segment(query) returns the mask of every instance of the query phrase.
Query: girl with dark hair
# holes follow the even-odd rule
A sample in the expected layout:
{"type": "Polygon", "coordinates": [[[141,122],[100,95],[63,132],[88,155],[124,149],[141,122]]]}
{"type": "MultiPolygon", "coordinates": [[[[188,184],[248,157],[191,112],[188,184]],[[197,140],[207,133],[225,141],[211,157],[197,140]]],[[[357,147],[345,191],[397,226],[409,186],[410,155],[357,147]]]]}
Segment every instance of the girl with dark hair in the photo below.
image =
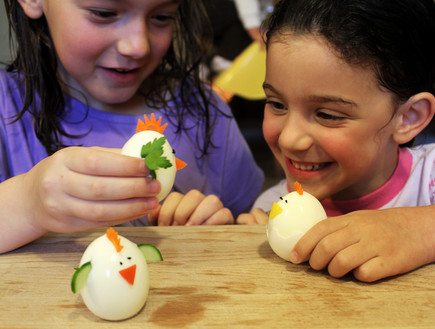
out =
{"type": "Polygon", "coordinates": [[[238,223],[267,222],[267,213],[274,201],[287,194],[297,180],[305,190],[321,200],[329,218],[316,225],[302,237],[292,251],[291,258],[295,264],[308,259],[313,269],[327,268],[332,277],[340,277],[351,271],[361,281],[372,281],[409,271],[435,260],[435,143],[410,148],[414,138],[431,122],[435,111],[434,82],[435,68],[435,5],[433,0],[283,0],[278,3],[267,25],[267,66],[264,87],[267,98],[264,114],[263,133],[268,144],[287,177],[258,198],[251,213],[240,215],[238,223]]]}
{"type": "Polygon", "coordinates": [[[182,0],[136,0],[122,1],[100,0],[5,0],[10,26],[15,35],[14,60],[6,69],[0,70],[0,149],[0,199],[2,203],[0,227],[0,252],[11,250],[35,239],[49,231],[70,232],[111,225],[146,225],[150,224],[166,225],[221,224],[233,221],[233,216],[249,207],[262,185],[263,177],[229,109],[199,78],[200,64],[207,58],[208,22],[201,2],[182,0]],[[149,172],[143,160],[120,155],[118,150],[134,132],[139,118],[152,113],[168,124],[165,134],[179,157],[189,164],[177,176],[173,191],[160,207],[155,196],[160,189],[159,183],[145,177],[149,172]]]}

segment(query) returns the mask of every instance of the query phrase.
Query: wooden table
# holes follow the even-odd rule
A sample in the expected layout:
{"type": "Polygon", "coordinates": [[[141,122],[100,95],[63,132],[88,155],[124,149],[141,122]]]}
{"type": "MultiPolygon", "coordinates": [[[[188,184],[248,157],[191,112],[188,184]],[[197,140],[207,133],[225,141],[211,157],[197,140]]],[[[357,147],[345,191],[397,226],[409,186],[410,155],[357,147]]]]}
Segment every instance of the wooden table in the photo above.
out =
{"type": "Polygon", "coordinates": [[[342,279],[334,279],[326,273],[311,270],[308,265],[294,265],[278,258],[269,247],[263,225],[231,226],[117,228],[119,234],[137,243],[152,243],[160,249],[164,258],[164,262],[150,264],[150,292],[145,306],[136,317],[120,322],[109,322],[96,317],[85,307],[80,295],[74,295],[70,289],[70,280],[83,252],[91,241],[105,233],[104,229],[68,235],[50,234],[27,246],[0,256],[0,328],[7,328],[250,328],[389,328],[393,327],[414,328],[435,328],[435,265],[429,265],[407,274],[372,284],[361,283],[349,276],[342,279]]]}

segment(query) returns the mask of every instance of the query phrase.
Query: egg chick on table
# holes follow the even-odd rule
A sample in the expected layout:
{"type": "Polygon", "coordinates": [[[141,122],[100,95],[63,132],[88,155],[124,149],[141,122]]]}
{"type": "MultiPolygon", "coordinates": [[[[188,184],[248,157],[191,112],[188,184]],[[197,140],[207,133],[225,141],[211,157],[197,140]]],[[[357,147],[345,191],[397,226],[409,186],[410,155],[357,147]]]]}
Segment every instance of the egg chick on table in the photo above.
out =
{"type": "Polygon", "coordinates": [[[271,210],[269,214],[269,218],[266,229],[267,237],[272,250],[280,257],[290,262],[290,255],[292,250],[301,237],[314,225],[327,217],[323,207],[317,198],[303,190],[300,184],[296,181],[295,185],[296,191],[290,193],[283,197],[276,203],[274,202],[271,210]]]}
{"type": "Polygon", "coordinates": [[[94,240],[85,251],[81,259],[79,268],[77,268],[71,283],[72,292],[81,292],[83,301],[90,311],[99,317],[108,320],[122,320],[133,316],[141,310],[147,298],[149,290],[149,275],[147,261],[162,261],[161,255],[157,248],[151,245],[138,245],[121,236],[110,227],[104,235],[94,240]]]}

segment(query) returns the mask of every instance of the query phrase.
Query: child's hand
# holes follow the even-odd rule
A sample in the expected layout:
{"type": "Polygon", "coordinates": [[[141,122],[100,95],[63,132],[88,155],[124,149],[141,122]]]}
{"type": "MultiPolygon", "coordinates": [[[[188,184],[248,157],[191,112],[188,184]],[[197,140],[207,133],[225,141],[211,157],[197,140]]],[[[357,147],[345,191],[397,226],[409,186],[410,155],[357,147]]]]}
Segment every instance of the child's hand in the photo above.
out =
{"type": "Polygon", "coordinates": [[[358,280],[369,282],[407,272],[428,263],[435,261],[435,226],[434,206],[398,208],[383,210],[358,211],[334,218],[329,218],[317,224],[301,238],[294,248],[291,259],[295,263],[299,263],[309,258],[309,262],[312,268],[316,270],[327,268],[331,276],[340,277],[351,271],[358,280]]]}
{"type": "Polygon", "coordinates": [[[197,190],[190,190],[186,195],[176,192],[170,193],[164,201],[161,207],[148,216],[150,223],[159,225],[160,226],[166,226],[171,225],[175,226],[186,225],[211,225],[230,224],[234,223],[234,219],[229,209],[225,208],[219,198],[214,195],[210,195],[206,196],[197,190]]]}
{"type": "Polygon", "coordinates": [[[144,177],[149,173],[142,159],[124,156],[112,149],[76,147],[68,147],[43,160],[25,175],[25,195],[29,213],[39,228],[51,231],[63,233],[84,230],[103,226],[116,225],[145,215],[158,206],[158,202],[155,196],[161,190],[158,182],[144,177]]]}
{"type": "Polygon", "coordinates": [[[266,224],[268,220],[268,214],[261,209],[259,208],[255,208],[249,213],[243,213],[238,216],[236,220],[237,225],[238,224],[266,224]]]}

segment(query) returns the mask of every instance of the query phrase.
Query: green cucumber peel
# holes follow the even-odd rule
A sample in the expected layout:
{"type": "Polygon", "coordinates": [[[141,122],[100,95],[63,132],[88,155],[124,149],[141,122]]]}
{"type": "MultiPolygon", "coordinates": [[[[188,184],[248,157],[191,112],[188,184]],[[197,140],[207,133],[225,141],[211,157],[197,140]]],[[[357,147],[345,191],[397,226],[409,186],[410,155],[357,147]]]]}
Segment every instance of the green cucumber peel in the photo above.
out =
{"type": "Polygon", "coordinates": [[[159,262],[163,261],[163,258],[160,252],[154,245],[148,244],[142,244],[138,245],[138,247],[141,251],[146,259],[147,263],[159,262]]]}
{"type": "Polygon", "coordinates": [[[73,293],[76,293],[80,291],[86,284],[87,279],[90,272],[92,268],[91,262],[87,262],[81,266],[77,268],[76,267],[71,282],[71,289],[73,293]]]}

